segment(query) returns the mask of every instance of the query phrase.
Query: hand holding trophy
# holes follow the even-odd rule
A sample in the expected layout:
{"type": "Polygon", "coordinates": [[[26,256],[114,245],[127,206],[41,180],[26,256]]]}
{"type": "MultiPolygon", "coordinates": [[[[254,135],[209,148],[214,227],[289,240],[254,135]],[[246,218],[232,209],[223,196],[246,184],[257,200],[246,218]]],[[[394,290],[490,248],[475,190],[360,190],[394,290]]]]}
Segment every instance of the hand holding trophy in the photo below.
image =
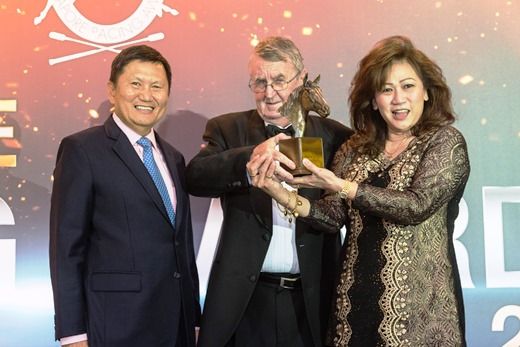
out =
{"type": "Polygon", "coordinates": [[[319,167],[324,167],[323,148],[322,139],[319,137],[303,137],[308,113],[312,110],[325,119],[330,113],[330,108],[323,96],[322,91],[318,84],[321,76],[316,77],[314,81],[308,80],[308,75],[306,75],[303,84],[292,92],[287,101],[280,107],[279,112],[284,116],[289,118],[295,131],[295,137],[290,139],[279,141],[279,150],[295,163],[296,167],[293,171],[285,166],[283,167],[294,176],[308,175],[310,173],[305,167],[302,162],[304,158],[308,158],[312,162],[319,167]]]}

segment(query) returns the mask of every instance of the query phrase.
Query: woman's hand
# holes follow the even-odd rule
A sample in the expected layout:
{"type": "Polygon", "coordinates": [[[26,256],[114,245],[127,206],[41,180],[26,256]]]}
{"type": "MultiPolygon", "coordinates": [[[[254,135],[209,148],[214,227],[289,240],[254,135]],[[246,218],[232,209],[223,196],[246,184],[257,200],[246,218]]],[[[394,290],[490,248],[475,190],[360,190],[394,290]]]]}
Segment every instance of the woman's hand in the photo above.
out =
{"type": "Polygon", "coordinates": [[[324,168],[320,168],[313,164],[310,160],[305,158],[303,161],[304,166],[313,174],[292,178],[294,179],[286,181],[292,185],[296,185],[302,187],[318,188],[323,189],[329,191],[336,192],[340,191],[345,183],[343,179],[337,177],[333,172],[329,170],[324,168]]]}

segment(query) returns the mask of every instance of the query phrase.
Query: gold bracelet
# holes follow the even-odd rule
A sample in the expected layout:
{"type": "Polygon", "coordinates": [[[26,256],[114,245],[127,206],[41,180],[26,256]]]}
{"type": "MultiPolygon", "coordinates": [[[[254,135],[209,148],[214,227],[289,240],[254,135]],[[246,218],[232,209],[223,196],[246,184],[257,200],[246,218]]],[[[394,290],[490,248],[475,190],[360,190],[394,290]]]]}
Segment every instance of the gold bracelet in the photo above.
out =
{"type": "Polygon", "coordinates": [[[287,192],[287,201],[285,205],[281,204],[275,199],[274,201],[275,201],[278,208],[283,214],[285,216],[287,216],[289,213],[288,207],[286,206],[289,206],[291,201],[291,193],[287,189],[283,189],[287,192]]]}
{"type": "MultiPolygon", "coordinates": [[[[286,216],[290,213],[289,210],[291,203],[291,195],[292,195],[290,191],[288,190],[286,190],[288,195],[287,203],[284,210],[284,216],[286,216]]],[[[289,222],[291,222],[291,218],[289,218],[289,222]]]]}
{"type": "Polygon", "coordinates": [[[289,212],[291,216],[289,219],[290,224],[292,221],[292,217],[296,218],[294,219],[298,218],[299,214],[297,211],[296,213],[296,211],[298,207],[303,205],[302,201],[298,198],[298,196],[297,191],[293,191],[295,198],[296,202],[294,208],[289,212]]]}
{"type": "Polygon", "coordinates": [[[348,195],[351,189],[351,182],[347,180],[345,180],[345,183],[341,190],[337,192],[338,196],[342,199],[347,199],[349,198],[348,195]]]}
{"type": "Polygon", "coordinates": [[[286,189],[287,193],[287,201],[286,205],[281,207],[279,203],[275,200],[276,203],[278,208],[283,214],[284,216],[289,218],[288,219],[289,223],[292,223],[293,219],[296,219],[299,215],[300,214],[296,211],[298,207],[303,205],[302,201],[298,198],[298,195],[296,190],[294,191],[290,191],[286,189]],[[293,194],[296,202],[294,208],[291,208],[292,196],[293,194]]]}

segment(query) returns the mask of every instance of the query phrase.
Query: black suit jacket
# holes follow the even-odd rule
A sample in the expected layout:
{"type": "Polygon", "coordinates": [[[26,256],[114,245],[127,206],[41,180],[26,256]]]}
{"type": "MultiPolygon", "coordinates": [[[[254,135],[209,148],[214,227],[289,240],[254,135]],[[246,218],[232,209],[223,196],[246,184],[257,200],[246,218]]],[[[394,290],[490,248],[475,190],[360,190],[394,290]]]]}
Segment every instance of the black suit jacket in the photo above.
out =
{"type": "MultiPolygon", "coordinates": [[[[219,245],[211,271],[203,313],[198,347],[222,347],[230,340],[240,321],[256,285],[272,234],[272,209],[271,198],[261,190],[250,186],[246,173],[246,165],[254,147],[266,139],[264,122],[255,110],[224,115],[209,120],[203,138],[209,143],[189,162],[187,170],[188,192],[197,196],[220,197],[224,216],[219,245]]],[[[316,346],[322,345],[322,335],[329,306],[328,300],[334,279],[328,273],[322,277],[322,260],[325,256],[335,261],[339,246],[337,235],[325,235],[312,229],[304,223],[297,221],[296,230],[297,249],[307,316],[316,346]]],[[[326,164],[330,165],[333,155],[341,144],[347,139],[351,132],[337,121],[308,116],[305,136],[322,137],[326,164]]],[[[312,199],[319,198],[321,191],[314,189],[302,189],[300,193],[312,199]]],[[[328,271],[334,272],[333,264],[328,264],[328,271]]]]}
{"type": "Polygon", "coordinates": [[[194,346],[194,328],[200,314],[198,291],[198,281],[194,254],[189,199],[185,189],[185,164],[182,155],[158,136],[156,137],[175,185],[177,201],[175,230],[170,222],[160,196],[142,161],[125,135],[110,116],[103,126],[88,129],[63,139],[58,150],[51,203],[50,252],[51,273],[54,296],[56,339],[87,332],[90,346],[137,346],[175,346],[177,335],[186,335],[188,346],[194,346]],[[178,332],[179,323],[182,318],[185,332],[178,332]]]}

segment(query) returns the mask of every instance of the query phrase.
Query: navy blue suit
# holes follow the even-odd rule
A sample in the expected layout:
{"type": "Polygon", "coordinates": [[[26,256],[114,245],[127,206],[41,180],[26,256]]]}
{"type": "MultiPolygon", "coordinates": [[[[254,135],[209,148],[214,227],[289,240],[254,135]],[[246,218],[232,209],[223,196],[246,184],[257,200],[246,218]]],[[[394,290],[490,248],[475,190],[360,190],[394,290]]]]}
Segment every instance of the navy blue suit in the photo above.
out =
{"type": "Polygon", "coordinates": [[[178,336],[185,338],[185,345],[194,346],[194,328],[200,317],[197,274],[194,254],[189,199],[185,189],[184,158],[179,152],[156,135],[157,142],[163,154],[175,186],[177,202],[175,229],[171,224],[160,196],[142,161],[126,136],[110,116],[103,126],[94,127],[64,138],[58,151],[51,205],[50,240],[50,263],[54,297],[56,339],[87,332],[90,347],[103,346],[115,347],[120,346],[175,346],[178,336]]]}

